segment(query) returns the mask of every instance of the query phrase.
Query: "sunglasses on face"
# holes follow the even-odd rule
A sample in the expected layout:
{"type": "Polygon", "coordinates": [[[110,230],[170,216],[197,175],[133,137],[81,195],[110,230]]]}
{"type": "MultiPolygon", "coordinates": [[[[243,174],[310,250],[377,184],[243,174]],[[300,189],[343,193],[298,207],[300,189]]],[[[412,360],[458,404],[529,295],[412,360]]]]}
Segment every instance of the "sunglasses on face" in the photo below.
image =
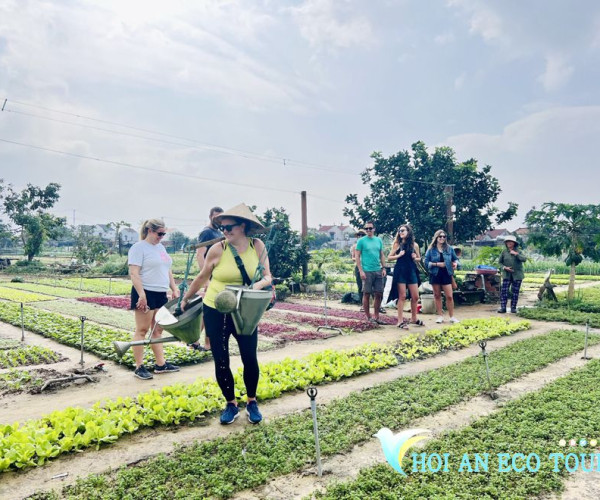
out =
{"type": "Polygon", "coordinates": [[[438,238],[446,238],[446,235],[439,235],[438,238]]]}
{"type": "Polygon", "coordinates": [[[373,227],[365,227],[364,229],[367,231],[371,231],[375,228],[373,227]]]}
{"type": "Polygon", "coordinates": [[[160,237],[164,237],[167,233],[162,231],[155,231],[156,235],[160,237]]]}
{"type": "Polygon", "coordinates": [[[220,231],[225,232],[223,231],[231,232],[234,227],[239,226],[242,224],[240,223],[235,223],[233,224],[219,225],[218,228],[220,231]]]}
{"type": "Polygon", "coordinates": [[[399,233],[407,232],[407,230],[405,229],[399,229],[398,232],[399,233]]]}

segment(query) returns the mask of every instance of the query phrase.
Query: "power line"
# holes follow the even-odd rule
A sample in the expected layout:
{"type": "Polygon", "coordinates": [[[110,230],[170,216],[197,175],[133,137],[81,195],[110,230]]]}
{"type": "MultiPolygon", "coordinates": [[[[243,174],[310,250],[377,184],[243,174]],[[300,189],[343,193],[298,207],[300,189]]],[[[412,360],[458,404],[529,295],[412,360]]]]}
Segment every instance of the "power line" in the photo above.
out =
{"type": "MultiPolygon", "coordinates": [[[[344,170],[334,169],[318,164],[246,151],[238,149],[211,144],[203,143],[197,140],[174,135],[119,123],[95,118],[27,103],[11,100],[10,102],[16,104],[40,109],[51,112],[116,126],[128,129],[191,142],[200,145],[196,147],[226,154],[234,155],[249,159],[254,159],[282,164],[286,166],[293,164],[304,167],[333,173],[349,175],[358,175],[355,173],[348,172],[344,170]]],[[[153,141],[179,145],[181,144],[171,142],[108,129],[75,123],[11,109],[5,108],[8,99],[5,99],[2,111],[10,112],[27,116],[101,131],[153,141]]],[[[187,147],[195,147],[188,144],[183,145],[187,147]]]]}
{"type": "MultiPolygon", "coordinates": [[[[324,166],[311,162],[307,162],[246,151],[238,149],[205,143],[192,139],[156,131],[87,116],[14,100],[9,101],[18,105],[40,109],[51,112],[124,128],[185,141],[197,144],[197,146],[152,138],[124,132],[71,122],[11,109],[4,109],[9,99],[5,98],[1,111],[9,112],[26,116],[105,132],[168,144],[207,150],[220,153],[238,156],[243,158],[276,163],[281,163],[285,166],[292,164],[303,167],[327,172],[354,176],[358,174],[324,166]]],[[[398,179],[398,182],[415,183],[439,186],[453,186],[455,185],[441,182],[422,181],[410,179],[398,179]]],[[[341,203],[337,200],[321,198],[330,201],[341,203]]]]}
{"type": "Polygon", "coordinates": [[[93,157],[85,155],[63,151],[25,143],[0,138],[1,142],[17,145],[29,148],[63,155],[82,159],[86,159],[108,164],[130,168],[151,172],[157,172],[175,176],[197,180],[201,180],[229,185],[233,185],[243,187],[248,187],[270,191],[277,191],[298,194],[301,192],[285,189],[268,187],[264,186],[233,182],[181,173],[158,169],[116,161],[93,157]]]}

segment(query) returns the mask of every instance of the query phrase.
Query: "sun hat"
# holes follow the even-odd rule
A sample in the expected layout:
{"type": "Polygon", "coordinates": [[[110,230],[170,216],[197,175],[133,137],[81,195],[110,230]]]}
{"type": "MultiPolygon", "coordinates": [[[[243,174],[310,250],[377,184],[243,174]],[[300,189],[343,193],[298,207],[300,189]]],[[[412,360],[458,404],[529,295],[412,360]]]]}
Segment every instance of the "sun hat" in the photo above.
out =
{"type": "Polygon", "coordinates": [[[264,227],[246,204],[241,203],[214,217],[215,224],[221,224],[221,220],[228,217],[239,219],[246,223],[246,234],[251,235],[263,232],[266,228],[264,227]]]}
{"type": "Polygon", "coordinates": [[[511,241],[515,243],[515,244],[519,244],[518,243],[516,239],[515,236],[511,235],[507,235],[509,236],[504,237],[504,242],[511,241]]]}

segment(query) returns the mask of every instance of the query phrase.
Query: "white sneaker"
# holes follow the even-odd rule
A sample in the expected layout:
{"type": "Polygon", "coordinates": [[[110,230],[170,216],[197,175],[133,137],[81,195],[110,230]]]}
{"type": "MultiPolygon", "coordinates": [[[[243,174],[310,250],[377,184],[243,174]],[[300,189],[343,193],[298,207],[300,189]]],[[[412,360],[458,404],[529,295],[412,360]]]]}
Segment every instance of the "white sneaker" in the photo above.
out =
{"type": "Polygon", "coordinates": [[[451,323],[455,324],[460,322],[457,318],[453,317],[450,318],[450,323],[451,323]]]}
{"type": "Polygon", "coordinates": [[[435,322],[439,324],[443,323],[443,316],[438,316],[438,317],[435,322]]]}

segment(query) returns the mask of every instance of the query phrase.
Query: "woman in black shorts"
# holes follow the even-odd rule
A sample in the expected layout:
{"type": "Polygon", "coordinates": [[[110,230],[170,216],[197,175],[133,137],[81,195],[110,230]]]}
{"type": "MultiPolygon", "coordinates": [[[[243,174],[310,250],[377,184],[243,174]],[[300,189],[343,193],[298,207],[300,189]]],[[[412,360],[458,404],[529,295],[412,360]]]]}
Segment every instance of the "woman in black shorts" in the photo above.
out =
{"type": "MultiPolygon", "coordinates": [[[[133,284],[131,294],[131,309],[135,311],[136,329],[134,335],[134,340],[143,340],[149,329],[154,326],[156,313],[167,301],[167,291],[171,288],[174,298],[179,297],[179,290],[175,283],[171,270],[172,260],[160,240],[166,235],[164,221],[157,219],[151,219],[144,222],[140,230],[140,240],[131,247],[128,254],[129,273],[133,284]]],[[[165,361],[163,345],[159,342],[151,344],[155,357],[156,363],[154,367],[154,373],[158,374],[179,371],[179,367],[165,361]]],[[[153,379],[152,375],[143,364],[144,346],[133,346],[133,353],[136,365],[134,375],[142,380],[153,379]]],[[[163,332],[158,324],[153,331],[152,338],[159,338],[163,332]]]]}
{"type": "Polygon", "coordinates": [[[447,239],[446,232],[442,230],[437,230],[425,255],[425,265],[430,272],[429,281],[432,286],[434,294],[434,300],[438,317],[435,323],[443,323],[444,317],[443,318],[441,291],[444,292],[446,300],[446,307],[449,313],[451,323],[457,323],[460,321],[454,317],[454,307],[452,285],[452,278],[456,264],[458,259],[452,247],[447,244],[447,239]]]}
{"type": "Polygon", "coordinates": [[[396,286],[398,291],[398,299],[397,303],[398,317],[398,321],[397,326],[404,329],[408,329],[408,322],[404,320],[403,315],[404,304],[406,299],[406,291],[408,287],[410,293],[411,305],[411,318],[410,323],[423,326],[423,322],[417,318],[418,301],[419,297],[418,290],[418,271],[416,265],[416,261],[420,260],[420,251],[418,246],[414,241],[414,236],[412,228],[408,223],[400,226],[390,253],[387,260],[396,261],[393,273],[393,279],[392,286],[396,286]]]}

